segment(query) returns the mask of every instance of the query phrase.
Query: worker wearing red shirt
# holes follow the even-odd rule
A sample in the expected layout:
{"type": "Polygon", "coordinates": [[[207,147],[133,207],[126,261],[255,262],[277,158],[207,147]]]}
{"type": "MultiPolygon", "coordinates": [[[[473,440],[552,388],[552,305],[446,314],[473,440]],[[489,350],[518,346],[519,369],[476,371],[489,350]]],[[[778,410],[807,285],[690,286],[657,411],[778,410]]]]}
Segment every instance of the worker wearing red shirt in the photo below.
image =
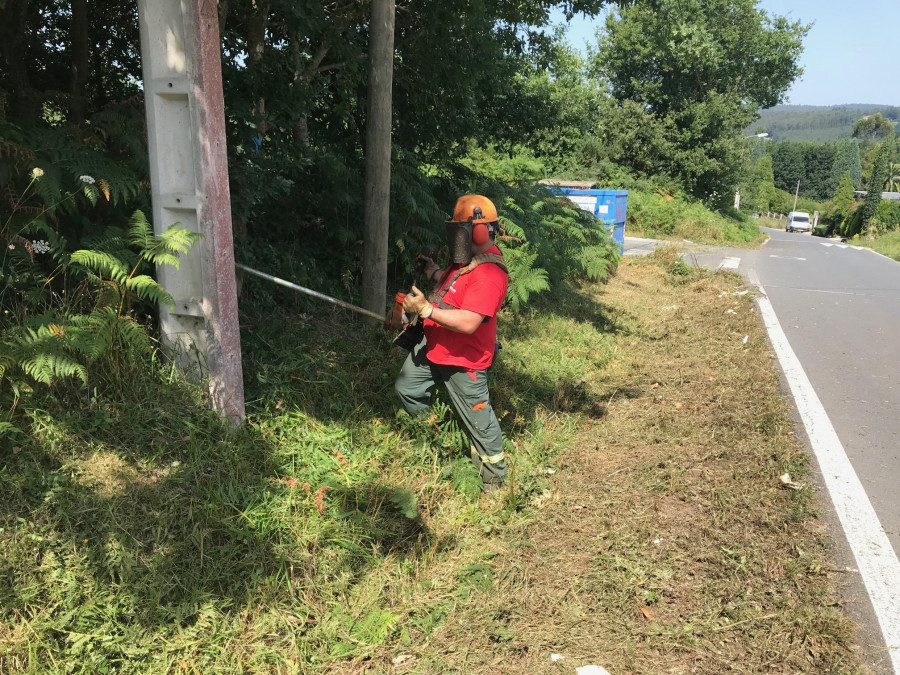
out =
{"type": "Polygon", "coordinates": [[[452,219],[446,224],[452,264],[443,271],[429,259],[424,272],[437,285],[428,298],[415,285],[404,301],[403,308],[409,314],[419,316],[423,323],[425,338],[411,350],[396,380],[395,388],[405,409],[411,414],[421,414],[429,408],[433,400],[436,384],[442,382],[472,444],[472,460],[480,470],[486,494],[503,485],[507,469],[500,426],[489,401],[488,370],[494,359],[496,348],[497,315],[506,297],[508,276],[502,253],[494,241],[498,226],[497,210],[491,200],[479,195],[465,195],[457,201],[452,219]]]}

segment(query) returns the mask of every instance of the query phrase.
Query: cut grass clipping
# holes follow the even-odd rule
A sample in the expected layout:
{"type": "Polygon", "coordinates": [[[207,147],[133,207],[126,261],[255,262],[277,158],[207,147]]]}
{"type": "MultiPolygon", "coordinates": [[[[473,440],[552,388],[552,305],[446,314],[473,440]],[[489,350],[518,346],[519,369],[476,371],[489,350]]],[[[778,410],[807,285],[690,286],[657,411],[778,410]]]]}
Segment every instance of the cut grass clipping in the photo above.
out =
{"type": "Polygon", "coordinates": [[[51,398],[31,414],[30,434],[3,451],[0,478],[0,673],[570,673],[578,666],[597,663],[613,673],[854,672],[861,668],[849,621],[836,609],[826,547],[811,488],[781,490],[778,477],[786,472],[803,485],[807,459],[795,440],[762,329],[736,275],[702,275],[668,250],[623,266],[608,285],[571,286],[524,317],[502,317],[504,350],[493,373],[495,400],[512,456],[510,485],[502,495],[482,499],[454,420],[442,403],[424,423],[396,413],[392,384],[399,363],[376,330],[334,316],[315,324],[309,316],[246,318],[245,363],[251,419],[236,437],[228,433],[191,388],[165,373],[147,373],[131,403],[88,397],[66,411],[51,398]]]}

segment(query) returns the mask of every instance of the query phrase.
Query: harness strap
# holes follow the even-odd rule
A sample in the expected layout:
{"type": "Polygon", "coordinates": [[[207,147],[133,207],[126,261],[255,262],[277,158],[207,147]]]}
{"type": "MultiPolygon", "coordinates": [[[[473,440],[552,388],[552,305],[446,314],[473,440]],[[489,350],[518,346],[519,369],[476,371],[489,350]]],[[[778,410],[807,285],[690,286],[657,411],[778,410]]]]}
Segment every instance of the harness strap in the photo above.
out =
{"type": "Polygon", "coordinates": [[[493,263],[500,267],[504,272],[508,274],[508,268],[506,267],[504,258],[502,254],[483,253],[474,257],[469,264],[461,268],[455,272],[448,283],[442,284],[447,277],[447,272],[436,288],[441,291],[434,290],[429,298],[429,302],[436,303],[439,308],[446,309],[458,309],[442,301],[445,295],[461,275],[469,273],[482,263],[493,263]]]}

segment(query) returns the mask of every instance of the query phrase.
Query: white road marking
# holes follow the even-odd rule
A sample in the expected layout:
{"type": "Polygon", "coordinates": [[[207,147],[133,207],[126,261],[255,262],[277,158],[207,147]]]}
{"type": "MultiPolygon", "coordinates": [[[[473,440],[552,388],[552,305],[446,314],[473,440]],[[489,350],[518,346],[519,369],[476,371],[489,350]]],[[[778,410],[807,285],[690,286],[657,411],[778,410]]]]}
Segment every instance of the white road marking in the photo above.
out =
{"type": "Polygon", "coordinates": [[[829,294],[848,295],[852,296],[861,295],[861,293],[849,291],[842,291],[823,289],[815,289],[795,287],[775,285],[769,285],[769,288],[786,288],[792,290],[807,292],[822,293],[829,294]]]}
{"type": "Polygon", "coordinates": [[[806,257],[801,257],[785,256],[774,254],[770,254],[769,258],[774,258],[790,260],[806,261],[806,257]]]}
{"type": "Polygon", "coordinates": [[[783,370],[817,459],[826,485],[881,627],[895,673],[900,673],[900,563],[863,487],[852,466],[827,414],[784,333],[771,304],[755,274],[750,274],[762,294],[757,300],[770,339],[783,370]]]}
{"type": "Polygon", "coordinates": [[[818,242],[822,245],[828,247],[834,246],[836,244],[830,243],[822,242],[818,242]]]}
{"type": "Polygon", "coordinates": [[[716,269],[723,270],[737,270],[739,266],[741,261],[741,257],[725,257],[720,263],[716,269]]]}

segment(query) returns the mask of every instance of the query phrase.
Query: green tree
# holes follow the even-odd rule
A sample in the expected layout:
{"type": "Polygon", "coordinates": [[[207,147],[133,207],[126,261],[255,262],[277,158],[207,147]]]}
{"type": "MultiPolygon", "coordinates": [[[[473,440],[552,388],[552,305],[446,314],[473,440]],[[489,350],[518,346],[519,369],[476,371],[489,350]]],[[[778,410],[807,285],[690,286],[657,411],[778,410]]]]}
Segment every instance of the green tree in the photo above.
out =
{"type": "Polygon", "coordinates": [[[772,201],[775,195],[775,190],[773,173],[772,156],[767,154],[758,160],[750,174],[746,188],[746,197],[743,201],[748,209],[754,212],[765,212],[771,210],[772,201]]]}
{"type": "Polygon", "coordinates": [[[756,7],[755,0],[658,0],[629,4],[608,17],[593,58],[593,68],[609,82],[611,92],[626,113],[625,119],[653,121],[655,144],[647,149],[636,148],[632,169],[657,168],[677,178],[689,192],[712,203],[723,205],[730,201],[744,167],[748,152],[742,130],[755,119],[757,109],[777,104],[800,71],[798,60],[807,26],[779,17],[773,17],[756,7]]]}
{"type": "Polygon", "coordinates": [[[799,181],[801,188],[805,188],[805,177],[806,173],[805,162],[805,143],[790,141],[783,141],[775,145],[773,149],[773,161],[774,183],[777,188],[793,194],[799,181]]]}
{"type": "Polygon", "coordinates": [[[834,194],[831,200],[831,208],[843,219],[848,215],[850,206],[854,203],[854,188],[851,176],[848,170],[841,178],[834,194]]]}
{"type": "Polygon", "coordinates": [[[890,136],[894,136],[894,122],[884,116],[880,111],[872,115],[868,115],[860,119],[854,124],[852,133],[854,137],[869,145],[876,143],[890,136]]]}
{"type": "Polygon", "coordinates": [[[862,181],[862,170],[859,143],[856,139],[842,139],[835,142],[835,150],[834,161],[831,170],[830,183],[834,191],[845,173],[849,172],[854,187],[860,186],[862,181]]]}
{"type": "Polygon", "coordinates": [[[886,191],[895,192],[900,191],[900,163],[894,162],[889,163],[888,177],[884,186],[886,191]]]}
{"type": "MultiPolygon", "coordinates": [[[[586,164],[592,164],[591,160],[584,157],[585,146],[596,147],[596,134],[608,108],[608,94],[603,83],[591,76],[586,58],[565,42],[562,27],[558,27],[540,51],[532,55],[525,67],[520,72],[520,77],[526,78],[525,89],[530,108],[527,115],[546,121],[522,136],[521,143],[528,146],[553,175],[567,171],[573,162],[587,159],[586,164]]],[[[605,147],[600,154],[607,155],[605,147]]]]}
{"type": "Polygon", "coordinates": [[[890,136],[881,143],[872,168],[871,177],[868,186],[868,193],[861,208],[861,221],[864,226],[868,225],[875,214],[882,199],[881,195],[882,189],[888,177],[890,162],[890,158],[894,151],[894,136],[890,136]]]}
{"type": "Polygon", "coordinates": [[[828,143],[806,143],[804,150],[804,179],[801,186],[804,196],[820,201],[825,201],[832,195],[834,187],[831,183],[831,177],[836,151],[835,145],[828,143]]]}

